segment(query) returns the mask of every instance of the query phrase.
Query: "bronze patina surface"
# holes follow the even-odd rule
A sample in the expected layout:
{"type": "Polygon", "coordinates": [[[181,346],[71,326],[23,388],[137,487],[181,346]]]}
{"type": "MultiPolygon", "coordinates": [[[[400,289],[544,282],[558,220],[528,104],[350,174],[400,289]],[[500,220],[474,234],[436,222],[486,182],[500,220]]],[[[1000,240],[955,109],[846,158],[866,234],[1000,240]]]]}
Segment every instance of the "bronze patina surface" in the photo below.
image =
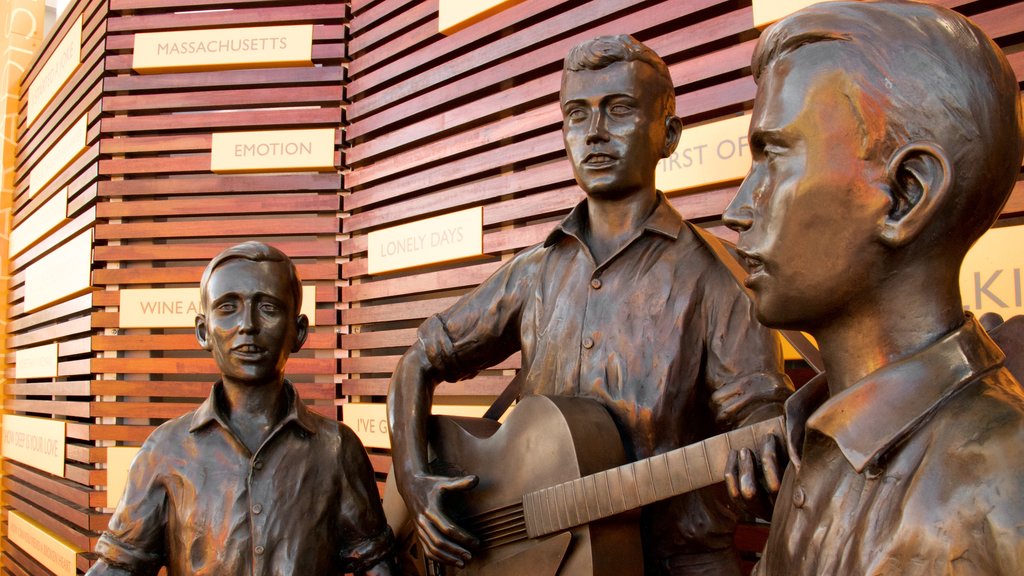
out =
{"type": "MultiPolygon", "coordinates": [[[[1017,79],[998,47],[970,22],[952,11],[918,3],[823,3],[796,13],[765,30],[755,50],[752,67],[758,86],[749,138],[753,157],[751,170],[725,214],[727,224],[739,232],[738,246],[751,271],[745,283],[754,292],[758,317],[767,325],[805,330],[818,340],[826,370],[786,401],[786,447],[791,460],[782,477],[767,547],[754,573],[773,576],[850,575],[1024,575],[1024,481],[1024,393],[1003,362],[1004,356],[973,317],[962,310],[958,281],[960,264],[969,247],[996,220],[1018,176],[1022,150],[1021,112],[1017,79]]],[[[752,454],[734,460],[732,492],[750,497],[757,493],[752,454]]],[[[768,461],[765,477],[778,478],[779,471],[768,461]]]]}
{"type": "Polygon", "coordinates": [[[210,261],[201,284],[202,313],[196,319],[196,337],[203,348],[211,351],[223,375],[199,409],[163,424],[149,437],[131,466],[126,490],[95,550],[101,556],[88,575],[155,575],[163,565],[171,576],[243,576],[280,574],[331,575],[351,572],[381,575],[393,574],[392,535],[385,521],[370,463],[358,437],[344,425],[316,414],[305,407],[284,374],[287,358],[302,347],[308,333],[308,319],[300,313],[301,287],[291,260],[277,249],[253,241],[229,248],[210,261]]]}
{"type": "MultiPolygon", "coordinates": [[[[443,493],[472,489],[477,480],[473,475],[451,476],[431,474],[427,460],[427,419],[434,389],[439,382],[460,380],[521,350],[521,393],[589,397],[597,400],[612,414],[619,438],[593,438],[593,442],[622,443],[629,459],[644,458],[707,438],[721,431],[779,414],[790,391],[776,337],[755,320],[751,304],[729,273],[655,188],[656,163],[674,151],[682,125],[674,114],[675,94],[666,66],[657,55],[628,36],[599,38],[574,47],[565,62],[560,96],[565,144],[577,181],[587,196],[543,243],[522,252],[449,309],[427,320],[420,328],[417,341],[403,356],[392,379],[388,402],[397,485],[409,507],[428,556],[459,566],[470,559],[477,537],[453,521],[443,506],[443,493]]],[[[706,488],[643,508],[641,526],[647,574],[739,574],[732,542],[737,513],[721,486],[706,488]]]]}

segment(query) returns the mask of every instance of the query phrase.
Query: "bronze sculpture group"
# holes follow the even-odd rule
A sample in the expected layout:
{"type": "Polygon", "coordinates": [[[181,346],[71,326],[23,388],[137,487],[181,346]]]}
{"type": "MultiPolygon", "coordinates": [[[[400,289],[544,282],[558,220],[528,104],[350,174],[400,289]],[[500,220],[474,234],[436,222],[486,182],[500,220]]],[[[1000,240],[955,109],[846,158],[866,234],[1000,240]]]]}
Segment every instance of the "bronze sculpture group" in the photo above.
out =
{"type": "MultiPolygon", "coordinates": [[[[513,392],[527,397],[515,411],[557,411],[591,431],[587,441],[644,466],[653,491],[680,495],[646,500],[636,524],[643,557],[616,574],[738,575],[732,537],[738,516],[773,501],[769,540],[755,575],[1024,575],[1024,391],[1003,364],[1005,356],[961,305],[957,274],[966,249],[996,220],[1019,173],[1024,142],[1018,83],[1000,49],[968,20],[944,8],[912,3],[835,2],[804,9],[767,28],[758,42],[751,67],[758,85],[749,136],[753,166],[722,219],[740,234],[736,250],[748,269],[743,287],[654,186],[655,167],[677,144],[681,129],[669,70],[656,54],[629,36],[603,37],[577,45],[566,59],[560,94],[565,144],[578,184],[588,195],[543,243],[523,251],[449,309],[427,320],[395,370],[388,398],[396,485],[407,505],[426,569],[469,574],[544,572],[582,573],[586,561],[563,560],[576,535],[541,536],[535,549],[516,548],[505,557],[485,551],[481,521],[457,510],[507,477],[532,472],[529,463],[497,472],[431,463],[430,438],[444,432],[428,417],[435,385],[464,378],[520,350],[523,364],[513,392]],[[783,431],[715,462],[728,482],[679,494],[679,448],[724,432],[737,439],[748,425],[783,415],[783,431]],[[761,325],[806,331],[817,338],[826,371],[791,395],[776,337],[761,325]]],[[[283,375],[288,354],[301,348],[307,330],[292,262],[273,248],[252,242],[227,250],[212,261],[204,274],[197,337],[224,374],[200,409],[157,429],[133,464],[129,486],[97,548],[101,558],[89,574],[153,574],[163,564],[171,574],[394,574],[393,546],[364,450],[348,428],[309,413],[283,375]]],[[[584,508],[611,506],[587,485],[611,487],[622,480],[607,474],[566,484],[557,494],[580,492],[584,508]]],[[[524,438],[548,425],[524,416],[503,433],[524,438]]],[[[506,457],[558,459],[532,441],[506,457]]],[[[434,455],[468,458],[466,450],[434,447],[434,455]]],[[[551,495],[524,499],[527,512],[551,495]]],[[[506,510],[486,511],[487,518],[512,518],[506,510]]],[[[500,439],[496,424],[479,435],[500,439]]]]}

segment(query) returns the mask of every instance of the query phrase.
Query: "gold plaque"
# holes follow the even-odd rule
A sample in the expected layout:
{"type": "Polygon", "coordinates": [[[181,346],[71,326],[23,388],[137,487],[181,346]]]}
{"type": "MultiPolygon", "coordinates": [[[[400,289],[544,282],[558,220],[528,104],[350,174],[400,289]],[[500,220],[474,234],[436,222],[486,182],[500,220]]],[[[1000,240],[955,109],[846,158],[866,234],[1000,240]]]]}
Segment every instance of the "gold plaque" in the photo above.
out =
{"type": "MultiPolygon", "coordinates": [[[[199,291],[198,287],[190,288],[124,289],[120,290],[119,316],[119,328],[185,328],[195,326],[195,316],[200,313],[199,291]]],[[[315,325],[315,286],[303,286],[303,298],[301,313],[306,314],[310,321],[310,326],[315,325]]]]}
{"type": "Polygon", "coordinates": [[[157,73],[273,67],[312,66],[312,47],[313,25],[297,25],[231,28],[143,33],[136,34],[133,52],[133,69],[142,74],[157,73]]]}
{"type": "Polygon", "coordinates": [[[87,229],[26,268],[25,273],[24,308],[27,313],[55,301],[88,290],[91,284],[92,242],[91,231],[87,229]]]}
{"type": "Polygon", "coordinates": [[[966,255],[960,270],[960,287],[964,308],[979,316],[989,312],[996,312],[1005,319],[1024,313],[1024,290],[1022,286],[1022,272],[1024,265],[1024,225],[992,228],[978,240],[966,255]]]}
{"type": "Polygon", "coordinates": [[[65,422],[46,418],[30,417],[5,414],[2,418],[2,456],[26,464],[63,478],[65,466],[65,422]]]}
{"type": "Polygon", "coordinates": [[[77,69],[81,61],[82,27],[82,15],[74,23],[29,87],[27,94],[26,120],[28,125],[32,124],[42,110],[53,98],[77,69]]]}
{"type": "Polygon", "coordinates": [[[32,214],[11,231],[9,246],[9,256],[14,257],[62,224],[67,218],[67,199],[68,191],[66,187],[58,192],[32,214]]]}
{"type": "Polygon", "coordinates": [[[752,7],[754,27],[759,28],[763,28],[776,21],[798,10],[814,4],[820,3],[823,0],[753,0],[752,7]]]}
{"type": "MultiPolygon", "coordinates": [[[[390,448],[390,441],[386,407],[385,403],[348,403],[343,405],[343,422],[353,430],[366,448],[390,448]]],[[[439,404],[432,406],[431,413],[437,415],[446,415],[472,417],[483,417],[490,405],[451,405],[439,404]]]]}
{"type": "Polygon", "coordinates": [[[211,157],[211,170],[218,173],[325,170],[334,170],[334,152],[335,132],[333,128],[316,129],[213,133],[211,157]]]}
{"type": "Polygon", "coordinates": [[[20,349],[15,352],[15,379],[56,377],[58,373],[58,343],[54,343],[28,348],[20,349]]]}
{"type": "Polygon", "coordinates": [[[88,123],[86,114],[81,117],[46,153],[36,164],[29,174],[29,196],[33,197],[62,170],[83,152],[87,146],[87,135],[88,123]]]}
{"type": "Polygon", "coordinates": [[[107,447],[107,493],[106,508],[115,508],[119,501],[127,484],[129,468],[136,454],[140,451],[139,447],[120,447],[107,447]]]}
{"type": "Polygon", "coordinates": [[[471,2],[464,0],[439,0],[438,11],[438,29],[441,34],[451,34],[469,26],[518,3],[523,0],[475,0],[471,2]]]}
{"type": "Polygon", "coordinates": [[[656,175],[656,184],[659,189],[667,192],[733,180],[743,179],[749,170],[751,161],[747,138],[751,115],[748,114],[682,130],[679,144],[673,154],[659,163],[656,175]]]}
{"type": "Polygon", "coordinates": [[[42,526],[18,511],[10,510],[8,514],[8,537],[16,545],[57,576],[75,576],[77,572],[77,555],[81,551],[71,545],[66,543],[42,526]]]}
{"type": "Polygon", "coordinates": [[[461,259],[481,255],[483,251],[482,206],[371,232],[368,236],[368,273],[374,274],[424,265],[461,259]]]}

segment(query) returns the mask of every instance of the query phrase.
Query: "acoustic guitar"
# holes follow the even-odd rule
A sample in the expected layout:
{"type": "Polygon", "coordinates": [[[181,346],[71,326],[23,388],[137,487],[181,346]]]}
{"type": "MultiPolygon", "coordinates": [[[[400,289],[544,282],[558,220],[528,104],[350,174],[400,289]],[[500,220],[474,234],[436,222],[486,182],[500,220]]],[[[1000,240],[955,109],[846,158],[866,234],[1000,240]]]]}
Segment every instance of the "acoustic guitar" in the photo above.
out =
{"type": "Polygon", "coordinates": [[[525,396],[503,425],[489,419],[434,416],[429,424],[434,473],[453,476],[475,474],[480,480],[473,490],[446,494],[444,508],[453,520],[480,539],[481,545],[465,568],[443,566],[426,560],[419,549],[414,528],[390,475],[384,498],[385,512],[401,543],[400,558],[404,573],[429,575],[518,576],[590,575],[639,576],[644,570],[638,523],[639,507],[723,481],[726,462],[731,449],[759,447],[767,435],[782,433],[782,416],[739,429],[688,446],[634,462],[627,462],[617,429],[605,407],[593,399],[573,397],[525,396]]]}

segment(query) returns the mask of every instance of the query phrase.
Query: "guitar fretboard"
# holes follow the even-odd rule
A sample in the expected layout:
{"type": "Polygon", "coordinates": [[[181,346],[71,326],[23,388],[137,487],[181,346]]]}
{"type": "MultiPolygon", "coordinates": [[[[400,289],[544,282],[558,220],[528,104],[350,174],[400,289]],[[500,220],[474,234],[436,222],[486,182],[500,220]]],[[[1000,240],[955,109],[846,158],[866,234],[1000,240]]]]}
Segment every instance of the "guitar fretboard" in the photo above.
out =
{"type": "Polygon", "coordinates": [[[729,451],[742,448],[758,449],[766,435],[783,434],[783,417],[779,417],[709,438],[701,442],[628,464],[526,494],[523,498],[527,534],[533,538],[562,531],[723,481],[729,451]]]}

